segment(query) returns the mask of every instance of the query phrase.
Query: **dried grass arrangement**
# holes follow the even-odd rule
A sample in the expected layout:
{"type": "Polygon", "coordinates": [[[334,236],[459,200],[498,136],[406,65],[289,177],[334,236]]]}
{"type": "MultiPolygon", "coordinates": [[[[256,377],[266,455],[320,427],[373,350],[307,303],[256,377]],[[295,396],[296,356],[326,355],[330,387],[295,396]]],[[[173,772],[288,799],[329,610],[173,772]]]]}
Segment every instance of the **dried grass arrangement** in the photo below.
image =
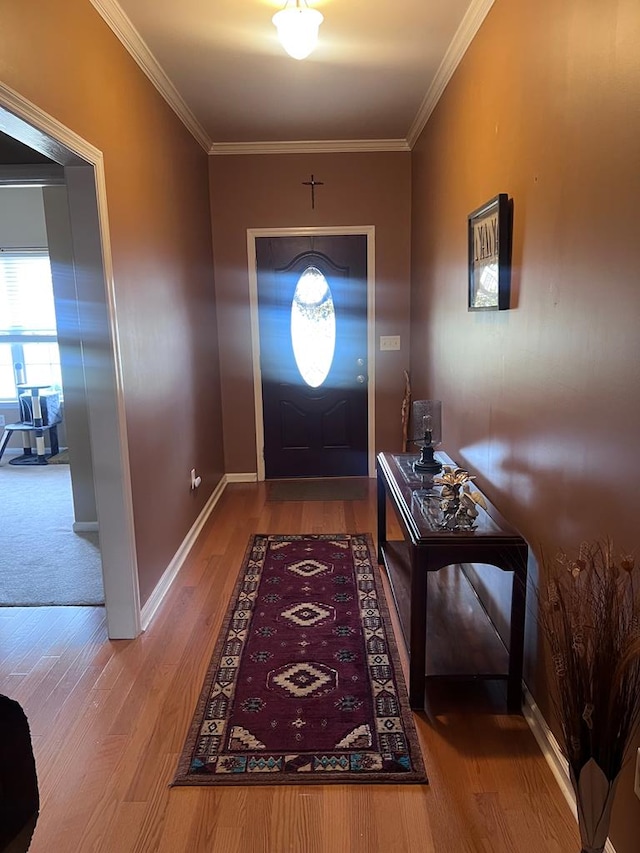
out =
{"type": "Polygon", "coordinates": [[[562,730],[561,747],[568,761],[576,797],[583,853],[603,850],[607,839],[614,791],[627,748],[640,723],[640,572],[632,557],[615,554],[610,541],[584,542],[575,558],[562,551],[553,565],[547,565],[547,594],[540,594],[539,621],[552,654],[553,666],[553,703],[562,730]]]}

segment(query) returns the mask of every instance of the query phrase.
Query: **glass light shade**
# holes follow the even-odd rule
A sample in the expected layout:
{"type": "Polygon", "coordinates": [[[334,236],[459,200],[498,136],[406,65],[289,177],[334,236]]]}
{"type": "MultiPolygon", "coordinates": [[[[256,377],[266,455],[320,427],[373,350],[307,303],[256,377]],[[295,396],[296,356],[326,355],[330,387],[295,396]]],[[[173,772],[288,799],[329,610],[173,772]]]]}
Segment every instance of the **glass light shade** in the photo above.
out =
{"type": "Polygon", "coordinates": [[[415,400],[412,405],[412,441],[419,446],[437,447],[441,443],[442,437],[442,426],[441,415],[442,403],[438,400],[415,400]]]}
{"type": "Polygon", "coordinates": [[[319,27],[323,20],[323,16],[319,11],[303,6],[287,7],[274,14],[272,21],[277,30],[279,39],[286,52],[292,57],[300,60],[306,58],[315,48],[317,44],[319,27]]]}

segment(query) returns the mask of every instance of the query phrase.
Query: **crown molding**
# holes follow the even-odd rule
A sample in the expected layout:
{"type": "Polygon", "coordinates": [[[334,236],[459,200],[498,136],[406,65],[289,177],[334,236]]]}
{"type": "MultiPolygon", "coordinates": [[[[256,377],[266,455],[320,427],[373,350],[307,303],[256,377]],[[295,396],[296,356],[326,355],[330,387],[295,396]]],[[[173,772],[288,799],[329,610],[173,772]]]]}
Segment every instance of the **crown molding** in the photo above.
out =
{"type": "Polygon", "coordinates": [[[473,0],[466,13],[440,65],[414,120],[407,135],[407,141],[409,148],[413,148],[449,82],[491,8],[495,0],[473,0]]]}
{"type": "Polygon", "coordinates": [[[213,142],[206,131],[182,98],[130,20],[115,0],[90,0],[91,3],[162,96],[205,151],[212,155],[325,153],[408,152],[412,150],[451,78],[491,8],[495,0],[473,0],[459,27],[431,84],[405,139],[280,141],[266,142],[213,142]]]}
{"type": "Polygon", "coordinates": [[[179,118],[205,151],[209,151],[212,143],[210,137],[180,95],[130,20],[115,0],[89,0],[94,7],[179,118]]]}
{"type": "Polygon", "coordinates": [[[299,141],[247,142],[212,143],[209,153],[213,155],[267,154],[329,153],[403,152],[410,152],[410,147],[405,139],[380,139],[378,140],[321,140],[299,141]]]}

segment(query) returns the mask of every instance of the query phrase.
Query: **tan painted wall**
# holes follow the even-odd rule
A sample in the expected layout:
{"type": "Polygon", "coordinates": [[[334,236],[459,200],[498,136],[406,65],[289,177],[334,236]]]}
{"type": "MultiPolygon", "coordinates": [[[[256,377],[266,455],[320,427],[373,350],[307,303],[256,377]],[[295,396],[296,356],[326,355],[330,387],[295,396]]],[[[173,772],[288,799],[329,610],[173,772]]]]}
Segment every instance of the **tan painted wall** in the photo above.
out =
{"type": "Polygon", "coordinates": [[[227,473],[256,473],[256,462],[246,230],[250,228],[374,225],[376,229],[376,335],[401,335],[402,351],[376,353],[376,432],[378,448],[401,449],[400,407],[404,388],[403,370],[408,367],[410,212],[410,154],[400,153],[212,156],[210,170],[217,302],[219,321],[225,453],[225,464],[227,473]],[[316,207],[312,211],[309,188],[302,185],[312,174],[325,185],[316,189],[316,207]]]}
{"type": "MultiPolygon", "coordinates": [[[[526,536],[535,554],[555,554],[559,546],[576,547],[584,539],[608,535],[622,548],[638,551],[640,396],[640,220],[638,204],[640,197],[640,5],[636,2],[563,0],[497,0],[446,91],[413,153],[412,369],[416,391],[443,399],[444,445],[453,457],[479,475],[478,480],[502,511],[526,536]],[[513,309],[504,312],[468,313],[466,215],[498,192],[506,192],[514,199],[513,309]]],[[[629,765],[620,781],[611,836],[618,853],[635,853],[640,835],[640,816],[629,765]]],[[[541,674],[535,671],[535,638],[529,637],[529,680],[546,710],[541,674]]],[[[504,591],[482,572],[500,602],[504,591]]]]}
{"type": "Polygon", "coordinates": [[[207,157],[87,0],[51,0],[45,4],[3,3],[0,33],[0,79],[105,153],[104,157],[119,329],[121,338],[141,599],[144,604],[223,473],[217,345],[209,213],[207,157]],[[189,491],[189,469],[196,465],[204,480],[196,497],[189,491]]]}

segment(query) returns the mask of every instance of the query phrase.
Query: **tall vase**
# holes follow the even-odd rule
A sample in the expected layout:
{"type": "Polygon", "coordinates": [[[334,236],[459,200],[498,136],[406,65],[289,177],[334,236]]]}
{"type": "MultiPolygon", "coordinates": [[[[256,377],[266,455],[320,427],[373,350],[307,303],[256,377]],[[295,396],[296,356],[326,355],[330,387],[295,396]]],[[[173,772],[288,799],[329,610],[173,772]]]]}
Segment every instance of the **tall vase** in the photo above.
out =
{"type": "Polygon", "coordinates": [[[582,846],[581,853],[602,853],[607,840],[615,791],[618,779],[609,780],[594,759],[590,759],[581,769],[577,778],[571,767],[570,774],[576,797],[579,828],[582,846]]]}

